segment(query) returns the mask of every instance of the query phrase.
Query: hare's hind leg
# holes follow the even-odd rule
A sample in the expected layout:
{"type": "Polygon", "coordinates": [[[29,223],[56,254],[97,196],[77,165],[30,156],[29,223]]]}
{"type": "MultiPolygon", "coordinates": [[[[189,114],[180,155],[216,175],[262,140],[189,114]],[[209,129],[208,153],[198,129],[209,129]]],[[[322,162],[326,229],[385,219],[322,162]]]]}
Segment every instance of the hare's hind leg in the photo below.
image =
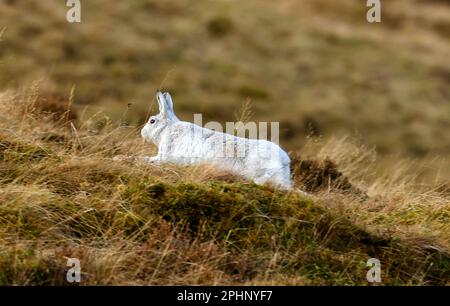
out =
{"type": "Polygon", "coordinates": [[[275,169],[267,169],[267,171],[262,175],[255,178],[254,177],[254,182],[257,184],[262,185],[268,183],[270,183],[278,187],[285,189],[290,189],[292,186],[289,174],[286,176],[285,172],[275,169]]]}
{"type": "Polygon", "coordinates": [[[292,188],[292,184],[290,176],[290,172],[289,167],[283,167],[279,168],[271,169],[269,173],[267,173],[268,178],[267,182],[271,183],[281,188],[286,189],[290,189],[292,188]]]}
{"type": "Polygon", "coordinates": [[[270,176],[266,174],[266,175],[259,177],[253,179],[254,182],[259,185],[264,185],[270,178],[270,176]]]}
{"type": "Polygon", "coordinates": [[[275,176],[267,174],[266,176],[255,178],[254,181],[256,184],[263,185],[267,183],[269,183],[277,187],[284,189],[291,189],[292,185],[290,181],[291,180],[287,180],[278,178],[275,176]]]}

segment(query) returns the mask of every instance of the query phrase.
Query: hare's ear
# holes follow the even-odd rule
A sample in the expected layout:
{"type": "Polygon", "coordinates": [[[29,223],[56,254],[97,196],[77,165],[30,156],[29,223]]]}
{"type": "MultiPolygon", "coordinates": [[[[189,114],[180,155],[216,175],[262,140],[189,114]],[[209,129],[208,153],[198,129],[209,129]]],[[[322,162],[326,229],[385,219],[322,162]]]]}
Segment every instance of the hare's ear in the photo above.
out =
{"type": "Polygon", "coordinates": [[[165,101],[164,95],[159,91],[156,94],[156,98],[158,102],[160,114],[164,116],[167,116],[168,107],[165,101]]]}
{"type": "Polygon", "coordinates": [[[173,103],[170,93],[166,92],[163,95],[165,99],[166,103],[168,107],[168,110],[172,112],[172,113],[174,112],[173,103]]]}

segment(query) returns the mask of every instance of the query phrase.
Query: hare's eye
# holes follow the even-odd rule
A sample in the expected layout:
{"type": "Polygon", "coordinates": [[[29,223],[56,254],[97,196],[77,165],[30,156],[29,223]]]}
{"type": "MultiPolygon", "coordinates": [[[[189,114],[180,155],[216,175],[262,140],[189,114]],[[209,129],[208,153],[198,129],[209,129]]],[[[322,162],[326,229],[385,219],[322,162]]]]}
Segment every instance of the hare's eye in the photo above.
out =
{"type": "Polygon", "coordinates": [[[155,122],[155,119],[151,119],[150,122],[152,124],[156,123],[155,122]]]}

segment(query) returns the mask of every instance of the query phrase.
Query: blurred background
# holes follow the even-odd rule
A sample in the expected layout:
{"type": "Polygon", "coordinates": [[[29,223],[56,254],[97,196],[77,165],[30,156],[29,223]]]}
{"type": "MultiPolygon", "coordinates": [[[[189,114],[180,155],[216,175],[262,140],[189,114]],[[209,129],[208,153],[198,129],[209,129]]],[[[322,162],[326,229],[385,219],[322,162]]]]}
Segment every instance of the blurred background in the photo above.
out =
{"type": "MultiPolygon", "coordinates": [[[[235,121],[242,107],[250,100],[254,121],[280,121],[281,145],[290,150],[301,148],[308,136],[327,138],[332,136],[351,135],[370,147],[374,146],[379,154],[421,158],[432,155],[449,157],[450,148],[450,0],[382,0],[382,23],[369,24],[366,20],[366,0],[336,0],[174,0],[82,1],[81,23],[67,23],[66,18],[66,0],[0,0],[0,90],[27,90],[38,87],[40,94],[60,100],[68,99],[71,88],[75,85],[74,107],[79,115],[88,116],[102,110],[113,120],[124,120],[130,125],[142,124],[146,118],[156,90],[160,88],[170,91],[174,97],[175,109],[180,118],[193,122],[193,113],[202,113],[205,121],[235,121]]],[[[153,102],[153,114],[158,110],[153,102]]]]}

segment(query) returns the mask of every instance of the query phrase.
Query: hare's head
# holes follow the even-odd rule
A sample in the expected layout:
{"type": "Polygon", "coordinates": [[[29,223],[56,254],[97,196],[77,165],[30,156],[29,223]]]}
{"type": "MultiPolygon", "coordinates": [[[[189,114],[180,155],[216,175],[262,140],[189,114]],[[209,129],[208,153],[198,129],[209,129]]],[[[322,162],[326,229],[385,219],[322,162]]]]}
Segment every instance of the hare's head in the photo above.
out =
{"type": "Polygon", "coordinates": [[[164,130],[165,129],[178,120],[174,112],[172,98],[168,92],[163,93],[159,91],[156,94],[156,98],[158,102],[160,114],[150,117],[148,121],[142,129],[141,134],[144,139],[148,141],[153,142],[156,144],[159,142],[159,137],[164,130]]]}

